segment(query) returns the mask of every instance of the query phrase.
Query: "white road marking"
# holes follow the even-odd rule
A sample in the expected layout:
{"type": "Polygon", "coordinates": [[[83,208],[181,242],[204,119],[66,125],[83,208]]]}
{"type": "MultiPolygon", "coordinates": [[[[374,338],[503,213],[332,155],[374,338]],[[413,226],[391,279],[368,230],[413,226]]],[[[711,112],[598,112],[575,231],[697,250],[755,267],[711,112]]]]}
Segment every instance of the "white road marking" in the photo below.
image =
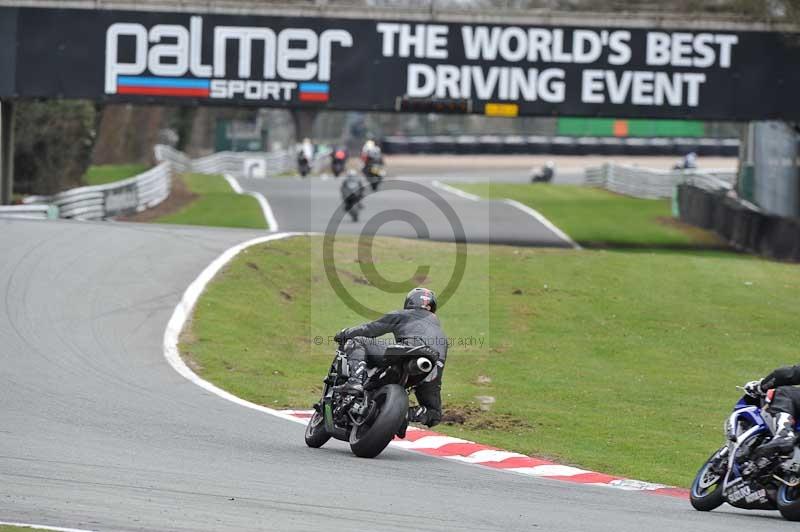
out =
{"type": "Polygon", "coordinates": [[[22,528],[40,529],[45,530],[60,532],[95,532],[87,529],[83,529],[60,527],[37,524],[33,524],[12,522],[0,521],[0,526],[12,526],[22,528]]]}
{"type": "Polygon", "coordinates": [[[243,194],[243,190],[238,181],[232,176],[228,174],[224,174],[223,176],[234,191],[238,194],[243,194]]]}
{"type": "Polygon", "coordinates": [[[552,232],[575,249],[582,249],[580,245],[573,241],[569,236],[556,226],[540,213],[534,209],[515,200],[511,199],[504,199],[503,202],[513,206],[529,215],[533,217],[552,232]]]}
{"type": "Polygon", "coordinates": [[[447,436],[427,436],[414,441],[395,441],[394,443],[397,447],[401,447],[407,449],[437,449],[448,444],[461,443],[475,443],[465,440],[447,436]]]}
{"type": "Polygon", "coordinates": [[[506,469],[509,471],[536,476],[545,476],[549,477],[556,476],[572,476],[592,472],[569,466],[555,465],[543,465],[531,467],[511,468],[506,469]]]}
{"type": "Polygon", "coordinates": [[[279,229],[278,223],[270,206],[267,200],[263,194],[259,192],[244,191],[236,178],[228,174],[224,174],[224,177],[234,191],[238,194],[244,194],[255,198],[258,202],[264,217],[269,227],[269,230],[277,232],[279,229]]]}
{"type": "Polygon", "coordinates": [[[228,249],[207,266],[185,291],[181,300],[176,306],[165,330],[163,342],[164,355],[169,364],[182,376],[202,388],[222,398],[242,406],[301,424],[306,424],[307,420],[297,418],[288,413],[269,408],[247,401],[228,392],[203,379],[193,372],[184,362],[180,356],[178,349],[179,338],[185,324],[204,289],[220,269],[244,249],[251,246],[270,241],[282,239],[303,234],[302,233],[286,233],[273,234],[250,240],[239,244],[228,249]]]}
{"type": "Polygon", "coordinates": [[[450,457],[455,460],[470,463],[500,462],[510,458],[528,458],[528,456],[518,453],[508,451],[488,449],[484,449],[475,452],[467,456],[462,456],[458,455],[450,457]]]}
{"type": "Polygon", "coordinates": [[[475,201],[480,201],[481,197],[464,191],[441,182],[437,180],[433,180],[431,184],[435,187],[468,200],[475,201]]]}
{"type": "MultiPolygon", "coordinates": [[[[513,206],[531,216],[561,239],[575,249],[580,249],[582,248],[565,233],[537,211],[515,200],[509,199],[503,199],[502,201],[513,206]]],[[[466,199],[473,201],[480,201],[484,199],[479,196],[469,193],[436,180],[433,180],[432,186],[466,199]]]]}

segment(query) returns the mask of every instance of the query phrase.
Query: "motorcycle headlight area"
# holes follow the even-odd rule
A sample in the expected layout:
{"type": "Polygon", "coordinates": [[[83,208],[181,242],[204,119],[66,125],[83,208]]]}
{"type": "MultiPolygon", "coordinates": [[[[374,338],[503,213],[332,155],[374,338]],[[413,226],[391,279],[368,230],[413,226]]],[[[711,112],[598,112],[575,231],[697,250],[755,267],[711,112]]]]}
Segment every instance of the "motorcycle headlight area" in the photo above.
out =
{"type": "Polygon", "coordinates": [[[732,416],[727,418],[724,424],[723,429],[726,436],[729,440],[734,441],[737,439],[737,424],[734,420],[732,416]]]}

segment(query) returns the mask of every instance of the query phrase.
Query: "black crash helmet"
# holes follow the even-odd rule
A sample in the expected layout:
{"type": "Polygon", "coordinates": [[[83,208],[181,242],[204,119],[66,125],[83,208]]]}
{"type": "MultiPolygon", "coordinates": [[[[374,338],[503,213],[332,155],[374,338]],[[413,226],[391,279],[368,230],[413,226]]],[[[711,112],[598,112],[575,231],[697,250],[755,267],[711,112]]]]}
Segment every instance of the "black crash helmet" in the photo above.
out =
{"type": "Polygon", "coordinates": [[[404,309],[426,309],[433,313],[435,313],[437,309],[437,303],[435,293],[427,288],[418,287],[413,289],[407,294],[404,305],[404,309]]]}

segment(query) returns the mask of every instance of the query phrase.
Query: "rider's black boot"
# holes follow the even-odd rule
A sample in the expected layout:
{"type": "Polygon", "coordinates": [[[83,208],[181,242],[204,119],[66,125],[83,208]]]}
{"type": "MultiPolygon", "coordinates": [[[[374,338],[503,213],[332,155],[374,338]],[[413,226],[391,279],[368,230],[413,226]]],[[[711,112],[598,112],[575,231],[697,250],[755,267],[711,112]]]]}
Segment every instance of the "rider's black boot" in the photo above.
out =
{"type": "Polygon", "coordinates": [[[366,363],[362,361],[348,361],[350,375],[346,383],[342,385],[340,389],[343,393],[358,394],[362,393],[364,390],[364,386],[363,386],[367,376],[367,370],[366,363]]]}
{"type": "Polygon", "coordinates": [[[765,456],[775,454],[779,454],[783,455],[792,453],[795,444],[796,436],[794,429],[795,425],[795,420],[790,414],[781,412],[777,414],[775,422],[776,424],[776,433],[772,440],[757,449],[757,456],[765,456]]]}
{"type": "Polygon", "coordinates": [[[405,438],[409,422],[428,423],[427,409],[421,405],[416,407],[409,407],[406,417],[397,432],[397,436],[401,438],[405,438]]]}
{"type": "Polygon", "coordinates": [[[420,423],[427,424],[428,420],[427,408],[423,406],[417,406],[415,407],[410,407],[409,409],[407,418],[409,422],[415,422],[420,423]]]}

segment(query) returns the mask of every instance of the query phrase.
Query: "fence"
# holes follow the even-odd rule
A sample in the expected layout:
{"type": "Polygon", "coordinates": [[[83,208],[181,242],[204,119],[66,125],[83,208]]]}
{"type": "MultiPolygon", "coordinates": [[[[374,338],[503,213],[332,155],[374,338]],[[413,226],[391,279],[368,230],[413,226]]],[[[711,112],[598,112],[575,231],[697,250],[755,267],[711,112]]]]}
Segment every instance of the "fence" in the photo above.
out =
{"type": "Polygon", "coordinates": [[[680,220],[702,228],[712,230],[736,248],[780,260],[800,261],[800,219],[770,215],[754,209],[745,202],[736,201],[720,191],[714,192],[684,183],[677,188],[677,200],[680,220]]]}
{"type": "Polygon", "coordinates": [[[11,205],[9,206],[0,206],[0,218],[29,219],[53,219],[59,217],[59,211],[57,207],[53,205],[11,205]]]}
{"type": "MultiPolygon", "coordinates": [[[[176,173],[187,172],[218,174],[229,174],[239,177],[266,177],[294,171],[297,163],[296,152],[289,150],[265,153],[243,152],[220,152],[193,160],[185,154],[166,145],[158,145],[153,149],[158,165],[137,176],[105,185],[80,187],[49,196],[32,196],[25,199],[23,205],[18,206],[0,207],[0,218],[37,218],[41,219],[61,217],[82,220],[99,220],[122,215],[131,214],[156,206],[167,198],[171,190],[172,178],[176,173]]],[[[319,172],[327,162],[331,150],[323,145],[314,156],[312,168],[319,172]]]]}
{"type": "MultiPolygon", "coordinates": [[[[297,169],[297,153],[293,150],[282,150],[273,152],[219,152],[191,161],[191,171],[202,173],[221,173],[246,178],[265,178],[293,172],[297,169]]],[[[319,172],[327,165],[331,150],[328,146],[322,145],[315,154],[311,163],[312,171],[319,172]]]]}
{"type": "Polygon", "coordinates": [[[732,188],[736,178],[736,169],[698,170],[677,170],[667,171],[613,163],[606,163],[599,167],[593,167],[585,169],[585,181],[588,185],[602,187],[617,193],[640,198],[652,199],[673,197],[675,186],[684,183],[690,183],[700,188],[712,190],[728,190],[732,188]]]}
{"type": "Polygon", "coordinates": [[[739,151],[739,140],[735,138],[701,138],[679,137],[675,138],[611,137],[535,136],[503,135],[437,135],[435,136],[388,136],[382,142],[384,152],[388,154],[408,153],[413,154],[437,154],[441,153],[464,154],[537,154],[570,155],[666,155],[681,156],[693,151],[701,156],[737,156],[739,151]]]}
{"type": "MultiPolygon", "coordinates": [[[[89,186],[72,189],[50,196],[34,196],[24,199],[25,207],[32,208],[55,207],[60,217],[84,220],[98,220],[120,215],[136,213],[159,204],[169,196],[173,170],[170,162],[164,161],[143,173],[127,179],[104,185],[89,186]]],[[[0,212],[0,216],[6,217],[6,212],[0,212]]]]}
{"type": "Polygon", "coordinates": [[[800,136],[789,124],[770,121],[768,122],[752,122],[747,129],[745,149],[743,161],[749,172],[745,174],[743,185],[750,185],[739,187],[739,193],[758,204],[764,211],[781,216],[800,216],[800,187],[798,183],[798,170],[796,162],[800,143],[800,136]]]}

